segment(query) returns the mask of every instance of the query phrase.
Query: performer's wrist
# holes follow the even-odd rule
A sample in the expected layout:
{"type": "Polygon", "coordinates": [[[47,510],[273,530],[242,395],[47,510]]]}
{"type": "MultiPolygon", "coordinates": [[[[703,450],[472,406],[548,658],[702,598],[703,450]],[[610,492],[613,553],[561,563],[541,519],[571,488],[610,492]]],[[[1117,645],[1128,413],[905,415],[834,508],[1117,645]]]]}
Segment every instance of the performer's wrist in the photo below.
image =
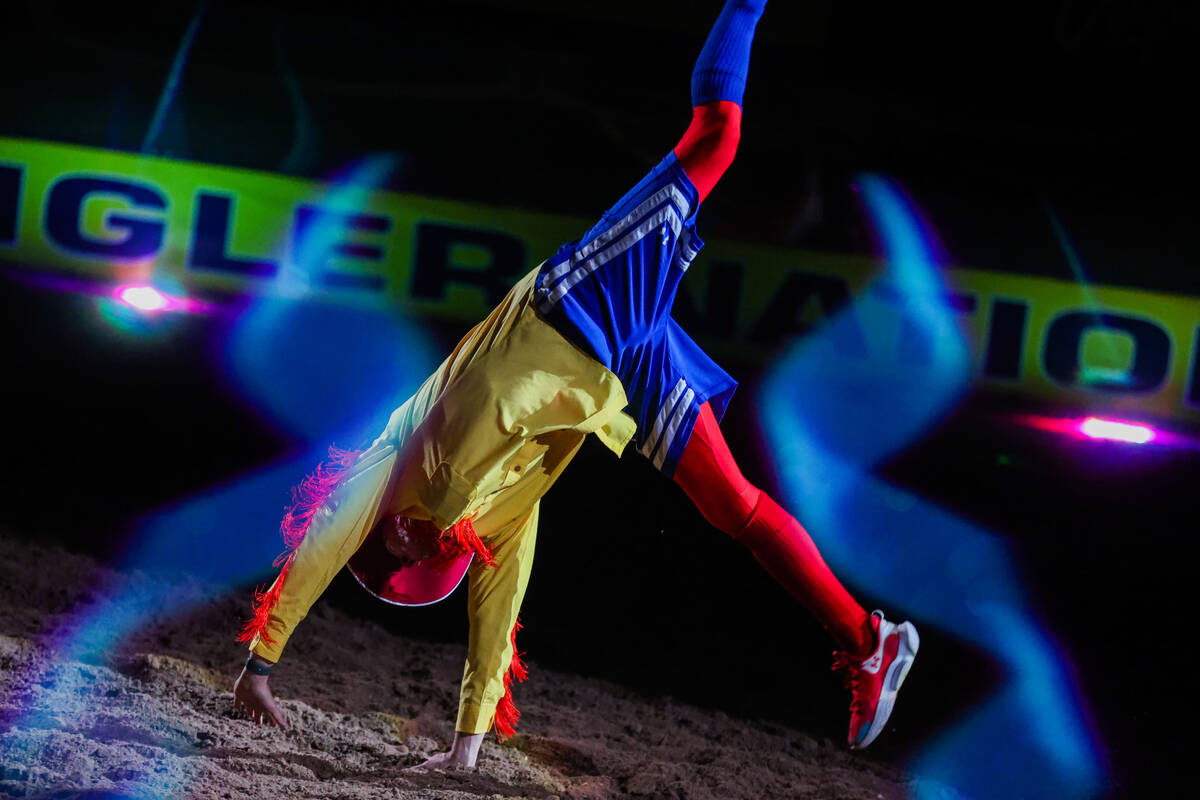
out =
{"type": "Polygon", "coordinates": [[[256,654],[250,653],[245,663],[245,668],[247,672],[255,675],[266,676],[270,674],[275,664],[275,663],[261,657],[256,654]]]}

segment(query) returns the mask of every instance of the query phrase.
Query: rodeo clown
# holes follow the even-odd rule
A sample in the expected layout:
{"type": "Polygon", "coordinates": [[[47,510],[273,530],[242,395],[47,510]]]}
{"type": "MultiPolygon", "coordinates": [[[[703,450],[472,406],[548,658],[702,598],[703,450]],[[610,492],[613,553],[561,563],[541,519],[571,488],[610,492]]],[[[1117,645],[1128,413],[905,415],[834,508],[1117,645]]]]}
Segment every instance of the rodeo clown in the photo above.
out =
{"type": "Polygon", "coordinates": [[[376,597],[397,605],[424,605],[443,599],[468,575],[470,632],[453,745],[421,767],[473,766],[484,734],[494,728],[498,737],[511,736],[518,718],[510,683],[526,676],[515,643],[520,608],[533,561],[540,501],[590,433],[619,455],[630,443],[687,494],[709,522],[748,547],[763,567],[819,619],[840,648],[835,661],[852,693],[848,746],[866,748],[882,731],[919,645],[911,623],[893,624],[879,611],[868,614],[838,582],[797,520],[742,476],[717,425],[737,384],[686,335],[670,315],[679,282],[703,244],[695,229],[696,211],[735,156],[753,33],[767,0],[728,0],[702,50],[692,76],[693,119],[677,146],[579,240],[567,244],[517,283],[486,319],[474,327],[412,397],[393,413],[382,435],[364,452],[338,453],[297,488],[297,503],[282,521],[287,551],[278,579],[256,598],[255,614],[240,635],[252,651],[235,687],[235,703],[257,721],[286,726],[268,686],[268,677],[294,629],[343,564],[376,597]]]}

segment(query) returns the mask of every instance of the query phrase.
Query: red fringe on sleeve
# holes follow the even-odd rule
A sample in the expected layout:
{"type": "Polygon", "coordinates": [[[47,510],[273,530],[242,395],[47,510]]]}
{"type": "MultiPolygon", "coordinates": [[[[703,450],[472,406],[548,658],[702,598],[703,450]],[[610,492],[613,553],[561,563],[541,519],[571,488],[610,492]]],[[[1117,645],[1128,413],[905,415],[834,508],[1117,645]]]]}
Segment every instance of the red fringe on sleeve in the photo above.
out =
{"type": "Polygon", "coordinates": [[[270,614],[278,602],[288,570],[316,512],[338,486],[362,451],[343,450],[330,446],[328,461],[323,462],[292,491],[292,504],[286,511],[281,522],[281,534],[287,549],[272,562],[281,568],[279,576],[268,590],[259,589],[255,592],[252,617],[245,624],[237,638],[238,642],[251,643],[257,636],[266,643],[273,644],[274,640],[267,634],[266,629],[270,614]]]}
{"type": "Polygon", "coordinates": [[[520,714],[513,700],[511,687],[514,677],[521,683],[528,677],[528,670],[522,659],[522,653],[518,652],[516,645],[516,632],[522,628],[519,618],[515,623],[511,635],[513,653],[511,663],[504,677],[504,685],[505,693],[497,705],[494,721],[494,726],[498,741],[503,741],[513,736],[520,714]]]}

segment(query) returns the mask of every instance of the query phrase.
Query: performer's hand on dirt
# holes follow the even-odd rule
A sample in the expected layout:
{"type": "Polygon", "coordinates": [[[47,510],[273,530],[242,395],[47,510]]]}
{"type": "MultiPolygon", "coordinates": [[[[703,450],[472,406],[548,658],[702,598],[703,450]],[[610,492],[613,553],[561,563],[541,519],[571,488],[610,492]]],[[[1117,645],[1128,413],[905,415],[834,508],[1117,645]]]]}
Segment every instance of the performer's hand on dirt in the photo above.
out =
{"type": "Polygon", "coordinates": [[[422,763],[409,768],[413,770],[438,770],[457,766],[468,767],[474,767],[484,734],[467,734],[456,732],[454,742],[449,752],[436,755],[422,763]]]}
{"type": "Polygon", "coordinates": [[[287,722],[283,713],[276,704],[268,684],[268,676],[251,674],[244,669],[234,685],[234,709],[244,711],[252,721],[261,724],[270,724],[276,727],[287,728],[287,722]]]}

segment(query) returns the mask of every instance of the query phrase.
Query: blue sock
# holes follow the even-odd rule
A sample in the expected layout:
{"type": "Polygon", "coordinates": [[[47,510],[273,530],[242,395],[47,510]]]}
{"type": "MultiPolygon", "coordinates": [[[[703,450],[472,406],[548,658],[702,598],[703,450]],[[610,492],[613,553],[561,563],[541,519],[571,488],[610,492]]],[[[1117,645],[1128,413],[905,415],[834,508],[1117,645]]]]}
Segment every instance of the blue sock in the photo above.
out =
{"type": "Polygon", "coordinates": [[[741,105],[747,78],[750,53],[755,27],[765,7],[767,0],[728,0],[710,33],[694,68],[691,86],[693,106],[716,100],[729,100],[741,105]]]}

